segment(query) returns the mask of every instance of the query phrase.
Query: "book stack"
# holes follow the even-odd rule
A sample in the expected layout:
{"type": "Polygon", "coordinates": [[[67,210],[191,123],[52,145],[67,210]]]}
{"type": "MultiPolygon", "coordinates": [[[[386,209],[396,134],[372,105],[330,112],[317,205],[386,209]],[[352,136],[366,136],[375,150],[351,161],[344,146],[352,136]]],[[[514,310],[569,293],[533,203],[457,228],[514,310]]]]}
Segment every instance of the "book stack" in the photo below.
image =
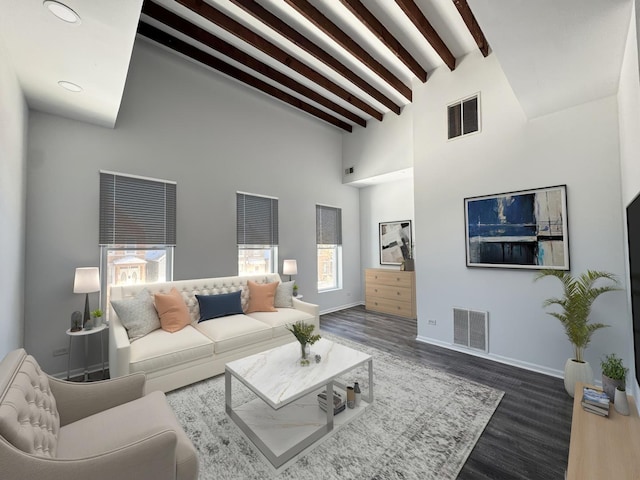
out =
{"type": "MultiPolygon", "coordinates": [[[[346,402],[340,394],[334,390],[333,394],[334,416],[346,409],[346,402]]],[[[327,397],[326,390],[317,395],[318,399],[319,405],[322,410],[326,412],[327,410],[327,397]]]]}
{"type": "Polygon", "coordinates": [[[590,387],[583,387],[583,397],[581,402],[583,409],[589,412],[606,417],[609,415],[610,402],[608,396],[601,390],[590,387]]]}

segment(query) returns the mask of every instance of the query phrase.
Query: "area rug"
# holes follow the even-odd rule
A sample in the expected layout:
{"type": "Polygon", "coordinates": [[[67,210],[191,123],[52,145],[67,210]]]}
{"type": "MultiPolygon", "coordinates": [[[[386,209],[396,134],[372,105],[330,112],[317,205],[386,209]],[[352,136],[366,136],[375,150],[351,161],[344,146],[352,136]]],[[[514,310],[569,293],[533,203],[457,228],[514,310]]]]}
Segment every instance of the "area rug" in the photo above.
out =
{"type": "MultiPolygon", "coordinates": [[[[240,432],[238,427],[226,416],[224,409],[224,374],[166,394],[180,422],[198,450],[200,463],[200,479],[246,480],[271,478],[303,480],[333,479],[337,480],[390,479],[455,479],[502,398],[503,392],[453,376],[423,364],[405,360],[397,356],[326,333],[321,331],[322,337],[373,355],[375,401],[364,413],[277,475],[240,432]]],[[[236,381],[233,388],[234,405],[256,398],[236,381]]],[[[366,369],[350,373],[346,381],[366,383],[366,369]]]]}

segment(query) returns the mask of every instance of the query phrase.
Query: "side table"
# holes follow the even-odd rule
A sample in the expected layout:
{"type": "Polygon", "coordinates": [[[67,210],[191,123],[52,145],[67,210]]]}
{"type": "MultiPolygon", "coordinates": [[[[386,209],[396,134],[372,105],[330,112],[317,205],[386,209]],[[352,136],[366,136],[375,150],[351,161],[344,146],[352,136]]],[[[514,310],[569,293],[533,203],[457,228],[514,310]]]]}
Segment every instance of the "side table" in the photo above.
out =
{"type": "Polygon", "coordinates": [[[71,331],[71,329],[67,329],[66,333],[69,337],[67,379],[68,381],[70,378],[70,362],[72,341],[73,337],[84,337],[85,344],[84,349],[85,366],[84,375],[84,381],[88,381],[88,342],[89,336],[100,332],[101,357],[102,363],[102,378],[104,379],[105,366],[104,363],[104,354],[103,337],[102,332],[108,327],[105,323],[99,326],[88,330],[71,331]]]}

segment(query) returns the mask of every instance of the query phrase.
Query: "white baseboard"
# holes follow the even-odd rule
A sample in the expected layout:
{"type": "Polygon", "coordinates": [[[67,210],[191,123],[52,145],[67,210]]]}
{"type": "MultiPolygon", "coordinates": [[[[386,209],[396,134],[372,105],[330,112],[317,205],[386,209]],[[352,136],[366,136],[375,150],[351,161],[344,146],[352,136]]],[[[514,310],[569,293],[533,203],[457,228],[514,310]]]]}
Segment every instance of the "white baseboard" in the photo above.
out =
{"type": "Polygon", "coordinates": [[[320,315],[322,315],[350,308],[361,305],[365,305],[363,301],[358,301],[356,302],[340,306],[334,307],[324,310],[320,311],[320,315]]]}
{"type": "Polygon", "coordinates": [[[438,340],[420,336],[416,336],[416,341],[442,347],[451,350],[479,357],[505,364],[559,378],[564,378],[564,371],[550,368],[516,359],[499,355],[471,350],[452,344],[438,340]]]}

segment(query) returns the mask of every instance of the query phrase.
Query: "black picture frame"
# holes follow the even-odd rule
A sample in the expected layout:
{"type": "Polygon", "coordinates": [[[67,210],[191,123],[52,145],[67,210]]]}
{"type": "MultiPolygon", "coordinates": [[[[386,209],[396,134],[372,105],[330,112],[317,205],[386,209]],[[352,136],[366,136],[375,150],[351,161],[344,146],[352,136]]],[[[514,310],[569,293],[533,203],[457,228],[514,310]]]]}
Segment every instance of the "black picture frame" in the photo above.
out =
{"type": "Polygon", "coordinates": [[[401,221],[379,222],[379,252],[381,265],[400,265],[409,258],[412,258],[412,247],[413,243],[412,236],[412,224],[411,220],[401,220],[401,221]]]}
{"type": "Polygon", "coordinates": [[[466,267],[487,267],[500,268],[569,270],[569,248],[567,198],[566,184],[555,186],[466,198],[464,198],[466,267]]]}

